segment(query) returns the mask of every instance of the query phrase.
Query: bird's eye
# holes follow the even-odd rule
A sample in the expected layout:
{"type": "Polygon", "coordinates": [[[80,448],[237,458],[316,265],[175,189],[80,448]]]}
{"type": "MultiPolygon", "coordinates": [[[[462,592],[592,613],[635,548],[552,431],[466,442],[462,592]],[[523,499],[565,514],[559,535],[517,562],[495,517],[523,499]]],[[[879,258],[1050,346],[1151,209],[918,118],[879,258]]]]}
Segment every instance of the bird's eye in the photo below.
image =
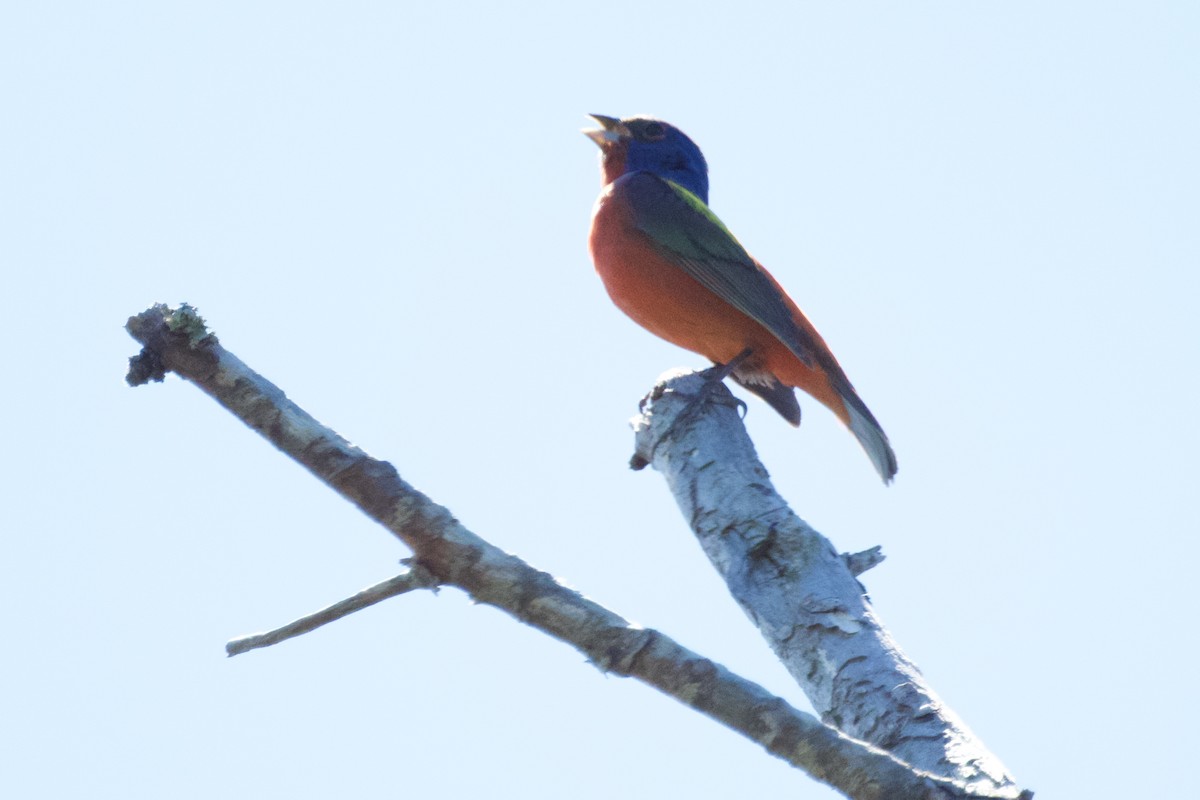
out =
{"type": "Polygon", "coordinates": [[[642,134],[644,139],[651,141],[657,141],[665,138],[666,132],[665,126],[661,123],[657,122],[649,122],[643,127],[642,134]]]}

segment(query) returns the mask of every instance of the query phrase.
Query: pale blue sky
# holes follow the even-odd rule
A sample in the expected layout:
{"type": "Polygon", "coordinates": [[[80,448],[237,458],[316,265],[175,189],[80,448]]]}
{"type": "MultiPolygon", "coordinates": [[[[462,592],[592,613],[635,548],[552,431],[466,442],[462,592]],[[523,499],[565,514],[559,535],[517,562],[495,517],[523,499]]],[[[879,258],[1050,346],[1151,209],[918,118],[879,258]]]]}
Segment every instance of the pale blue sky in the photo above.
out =
{"type": "Polygon", "coordinates": [[[890,559],[864,578],[880,614],[938,691],[1025,784],[1047,797],[1175,796],[1194,748],[1196,493],[1200,178],[1200,6],[1180,3],[737,3],[486,3],[7,3],[0,12],[0,312],[6,373],[0,605],[7,646],[0,716],[0,795],[15,797],[346,797],[373,794],[555,798],[835,796],[721,727],[631,681],[602,677],[573,651],[451,591],[395,600],[283,647],[226,660],[226,639],[287,621],[392,574],[404,549],[178,378],[135,391],[125,387],[126,317],[157,301],[195,303],[227,346],[320,419],[381,458],[484,536],[601,601],[807,706],[702,557],[658,475],[624,468],[633,443],[625,422],[660,371],[703,361],[647,335],[610,306],[584,249],[589,210],[599,187],[596,148],[578,133],[587,113],[659,115],[684,128],[710,159],[713,208],[809,313],[892,438],[901,466],[895,486],[883,489],[852,437],[811,401],[799,432],[752,399],[747,424],[779,490],[842,550],[882,544],[890,559]]]}

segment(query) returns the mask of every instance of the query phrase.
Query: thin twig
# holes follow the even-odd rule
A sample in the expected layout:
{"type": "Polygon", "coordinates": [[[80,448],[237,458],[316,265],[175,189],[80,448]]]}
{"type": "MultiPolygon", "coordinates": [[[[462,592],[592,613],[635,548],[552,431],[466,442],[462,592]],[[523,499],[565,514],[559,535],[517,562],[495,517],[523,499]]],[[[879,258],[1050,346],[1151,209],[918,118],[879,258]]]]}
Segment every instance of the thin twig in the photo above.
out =
{"type": "Polygon", "coordinates": [[[886,557],[883,553],[881,546],[877,545],[866,550],[854,553],[843,553],[842,557],[853,575],[857,576],[878,565],[884,561],[886,557]]]}
{"type": "Polygon", "coordinates": [[[232,656],[255,649],[270,646],[314,630],[319,627],[392,597],[419,589],[434,588],[438,580],[427,570],[418,564],[405,572],[362,590],[354,595],[271,631],[243,636],[229,641],[226,645],[227,655],[232,656]]]}

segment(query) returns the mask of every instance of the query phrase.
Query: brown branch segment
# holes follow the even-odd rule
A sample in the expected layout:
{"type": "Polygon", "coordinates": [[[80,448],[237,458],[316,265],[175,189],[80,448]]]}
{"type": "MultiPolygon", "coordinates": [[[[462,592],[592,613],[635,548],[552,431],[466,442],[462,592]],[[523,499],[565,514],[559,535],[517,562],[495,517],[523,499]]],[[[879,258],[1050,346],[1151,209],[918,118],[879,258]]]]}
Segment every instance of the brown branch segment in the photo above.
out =
{"type": "Polygon", "coordinates": [[[600,670],[637,678],[732,728],[791,764],[857,800],[1017,797],[1017,793],[977,794],[944,779],[918,772],[882,751],[848,737],[656,631],[639,628],[467,530],[449,512],[403,481],[391,464],[372,458],[323,426],[287,398],[283,392],[221,347],[191,308],[172,309],[158,305],[128,320],[127,330],[145,348],[131,366],[130,382],[136,385],[170,370],[191,382],[407,544],[440,585],[452,585],[583,652],[600,670]],[[133,369],[148,364],[156,365],[155,370],[133,369]]]}

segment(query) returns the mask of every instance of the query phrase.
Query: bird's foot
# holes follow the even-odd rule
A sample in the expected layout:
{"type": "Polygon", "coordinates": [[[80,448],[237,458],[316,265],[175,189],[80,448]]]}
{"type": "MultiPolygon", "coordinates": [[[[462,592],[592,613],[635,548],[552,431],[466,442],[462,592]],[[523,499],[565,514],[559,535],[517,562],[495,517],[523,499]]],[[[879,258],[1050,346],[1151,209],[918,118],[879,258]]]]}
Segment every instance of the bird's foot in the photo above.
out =
{"type": "MultiPolygon", "coordinates": [[[[726,364],[717,364],[699,373],[703,380],[699,392],[687,398],[686,404],[658,439],[670,438],[683,422],[694,418],[701,412],[706,404],[710,403],[738,408],[743,419],[748,409],[746,403],[729,392],[723,381],[728,376],[751,355],[751,350],[747,349],[726,364]]],[[[666,383],[657,386],[639,402],[639,411],[644,412],[646,405],[659,399],[666,393],[666,383]]],[[[635,453],[628,464],[632,470],[641,470],[650,464],[649,459],[640,453],[635,453]]]]}
{"type": "Polygon", "coordinates": [[[752,352],[751,348],[747,348],[725,364],[716,364],[712,367],[700,373],[704,378],[705,382],[703,388],[699,394],[689,402],[689,406],[684,413],[695,413],[694,406],[708,402],[735,407],[740,410],[740,416],[744,418],[749,408],[745,402],[729,393],[723,385],[724,379],[728,377],[751,356],[752,352]]]}
{"type": "Polygon", "coordinates": [[[748,407],[745,402],[728,391],[723,382],[725,375],[722,373],[725,365],[718,365],[701,373],[705,379],[700,391],[689,399],[687,407],[680,413],[680,417],[697,415],[706,403],[710,403],[737,408],[741,417],[745,417],[748,407]]]}

